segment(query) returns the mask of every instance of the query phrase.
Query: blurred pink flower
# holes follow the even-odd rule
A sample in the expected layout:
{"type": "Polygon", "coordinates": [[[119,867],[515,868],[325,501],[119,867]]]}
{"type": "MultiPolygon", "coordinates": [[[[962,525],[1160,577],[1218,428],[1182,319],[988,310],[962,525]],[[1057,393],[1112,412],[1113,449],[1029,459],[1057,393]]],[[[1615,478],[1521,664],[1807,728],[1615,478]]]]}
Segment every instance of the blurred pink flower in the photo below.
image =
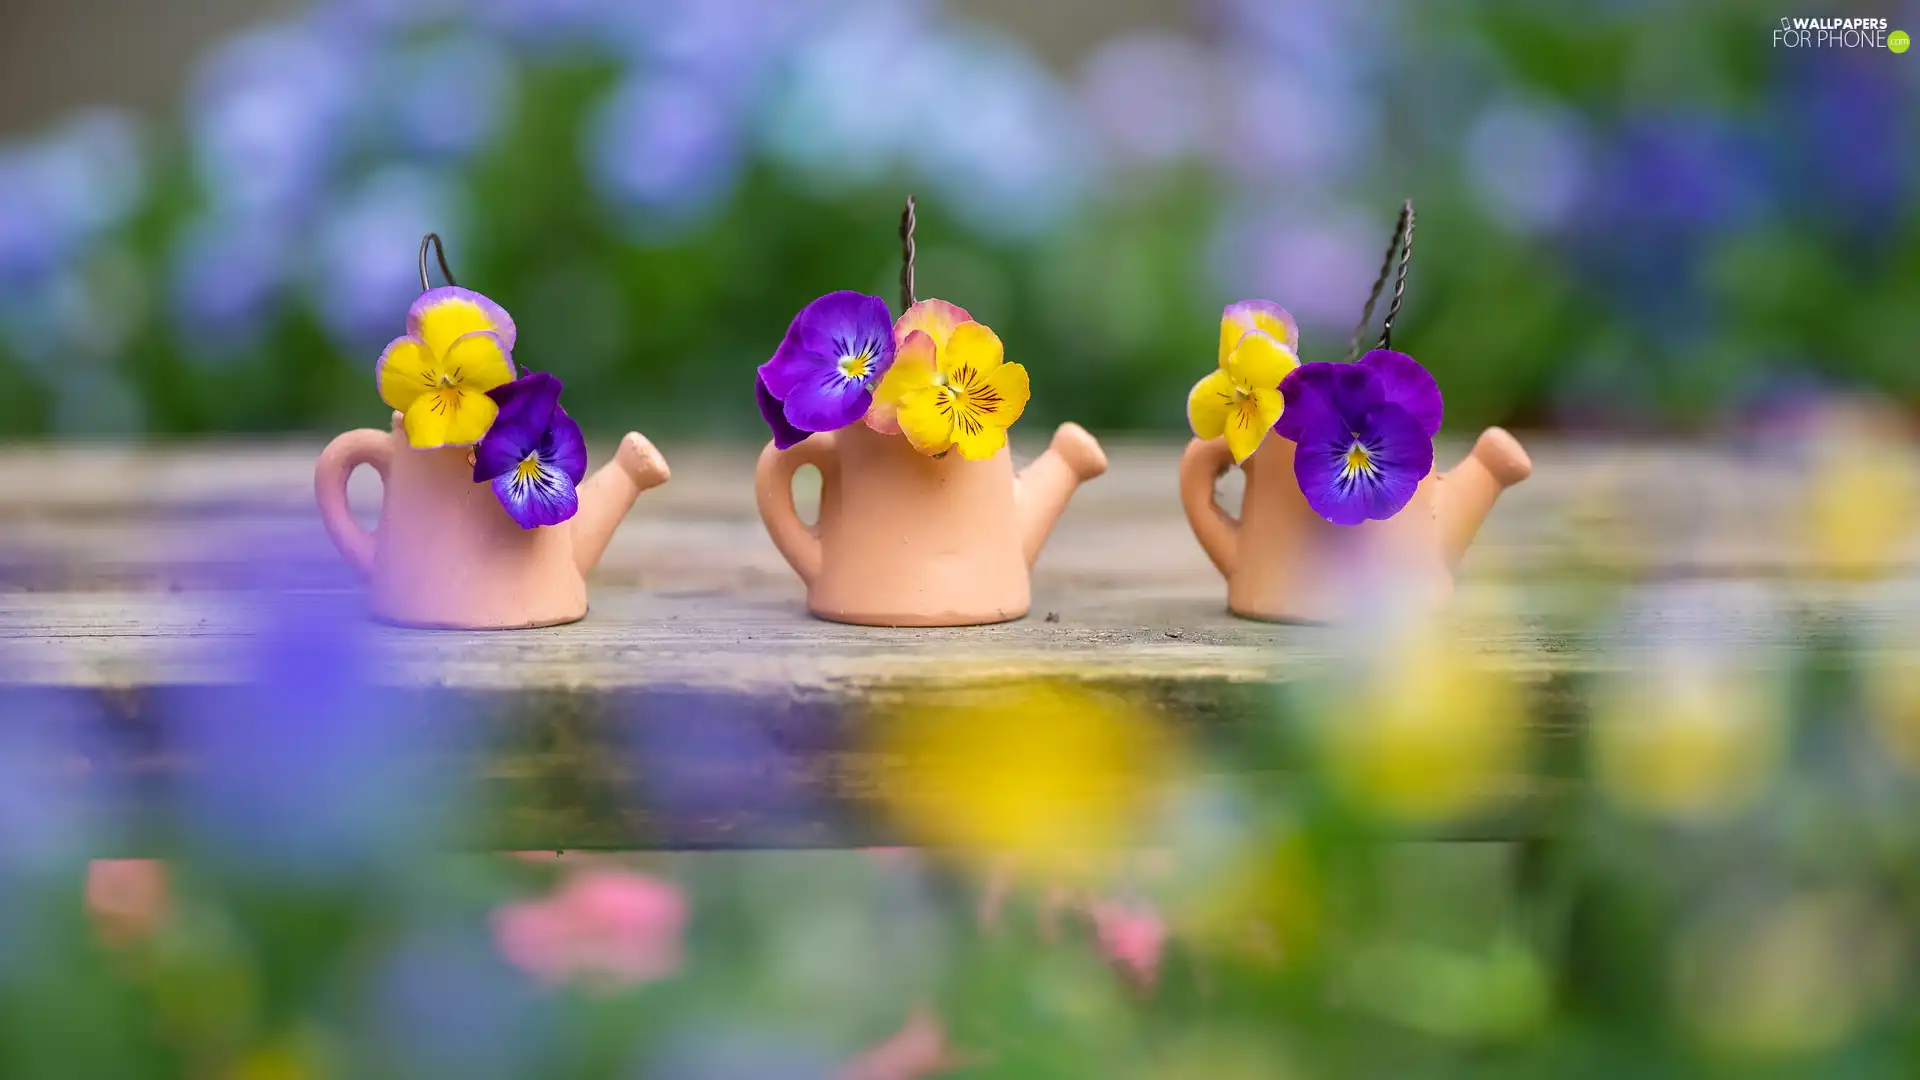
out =
{"type": "Polygon", "coordinates": [[[570,876],[548,899],[507,904],[495,911],[492,922],[496,947],[508,962],[549,986],[577,981],[601,988],[620,988],[667,978],[680,968],[689,905],[678,886],[641,874],[615,870],[590,870],[570,876]]]}
{"type": "Polygon", "coordinates": [[[89,863],[85,886],[85,903],[100,935],[109,945],[122,945],[151,936],[164,923],[169,909],[168,883],[165,865],[157,859],[124,859],[120,860],[95,860],[89,863]]]}
{"type": "Polygon", "coordinates": [[[916,1007],[900,1030],[880,1042],[842,1068],[835,1080],[917,1080],[951,1071],[962,1066],[966,1061],[951,1047],[944,1024],[925,1006],[916,1007]]]}
{"type": "Polygon", "coordinates": [[[1157,983],[1166,937],[1166,927],[1157,910],[1149,904],[1139,903],[1132,904],[1103,900],[1090,905],[1089,912],[1094,924],[1100,946],[1105,955],[1142,989],[1151,989],[1157,983]]]}

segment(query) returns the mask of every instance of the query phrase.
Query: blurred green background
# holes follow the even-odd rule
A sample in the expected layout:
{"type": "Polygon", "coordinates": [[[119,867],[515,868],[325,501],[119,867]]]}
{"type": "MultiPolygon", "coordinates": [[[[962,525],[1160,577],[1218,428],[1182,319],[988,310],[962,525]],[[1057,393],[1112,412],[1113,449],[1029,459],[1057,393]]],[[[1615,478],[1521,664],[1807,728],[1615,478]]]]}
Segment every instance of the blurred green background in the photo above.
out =
{"type": "Polygon", "coordinates": [[[416,291],[415,246],[428,229],[446,236],[457,279],[502,301],[521,326],[520,361],[566,380],[569,406],[591,430],[636,427],[667,436],[759,437],[748,370],[768,356],[794,312],[819,292],[850,287],[896,299],[898,206],[909,190],[920,197],[920,293],[959,302],[995,328],[1033,375],[1035,423],[1074,418],[1100,431],[1181,432],[1185,391],[1211,366],[1220,306],[1254,295],[1281,302],[1303,322],[1303,359],[1341,357],[1403,197],[1420,209],[1411,287],[1395,340],[1439,374],[1454,431],[1489,423],[1582,430],[1701,429],[1821,386],[1908,395],[1920,384],[1920,200],[1920,60],[1881,49],[1775,47],[1780,16],[1824,13],[1722,0],[1667,5],[1621,0],[1574,10],[1543,0],[1134,0],[1119,4],[818,0],[337,0],[301,5],[87,3],[0,15],[6,75],[0,204],[0,435],[74,436],[338,429],[382,420],[370,367],[416,291]]]}

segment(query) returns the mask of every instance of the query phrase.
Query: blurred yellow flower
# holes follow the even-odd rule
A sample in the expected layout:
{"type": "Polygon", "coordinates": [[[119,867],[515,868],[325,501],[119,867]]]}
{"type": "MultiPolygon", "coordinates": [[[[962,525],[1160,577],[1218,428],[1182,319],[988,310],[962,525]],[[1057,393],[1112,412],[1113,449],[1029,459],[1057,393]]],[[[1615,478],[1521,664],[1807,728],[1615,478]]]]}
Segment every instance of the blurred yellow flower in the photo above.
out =
{"type": "Polygon", "coordinates": [[[1920,519],[1920,471],[1915,462],[1916,446],[1894,422],[1868,410],[1838,410],[1811,444],[1812,463],[1799,502],[1797,515],[1808,551],[1821,570],[1849,578],[1870,579],[1888,575],[1914,539],[1920,519]]]}
{"type": "Polygon", "coordinates": [[[1908,941],[1897,913],[1870,897],[1846,892],[1817,892],[1763,900],[1745,896],[1711,906],[1688,923],[1679,937],[1670,977],[1681,1018],[1700,1041],[1717,1051],[1745,1057],[1797,1055],[1832,1048],[1872,1019],[1897,992],[1908,941]]]}
{"type": "Polygon", "coordinates": [[[1893,647],[1864,652],[1861,657],[1862,677],[1869,722],[1877,745],[1896,767],[1920,774],[1920,641],[1895,642],[1893,647]]]}
{"type": "Polygon", "coordinates": [[[1703,820],[1737,813],[1761,794],[1775,772],[1781,748],[1783,691],[1757,670],[1743,671],[1713,659],[1711,650],[1693,651],[1676,646],[1658,654],[1651,665],[1615,675],[1598,697],[1591,735],[1596,778],[1601,791],[1622,809],[1677,820],[1703,820]]]}
{"type": "Polygon", "coordinates": [[[1459,647],[1437,627],[1420,624],[1377,644],[1372,667],[1352,680],[1352,688],[1325,712],[1317,729],[1329,777],[1351,800],[1387,817],[1412,822],[1436,822],[1483,810],[1523,790],[1528,751],[1527,711],[1521,687],[1493,659],[1459,647]]]}
{"type": "Polygon", "coordinates": [[[282,1037],[261,1045],[235,1062],[226,1074],[226,1080],[321,1080],[330,1073],[322,1066],[320,1048],[313,1037],[302,1034],[282,1037]]]}
{"type": "Polygon", "coordinates": [[[1129,699],[1075,684],[1036,681],[1016,683],[923,684],[888,695],[870,716],[873,746],[890,764],[885,798],[910,836],[921,842],[979,858],[1011,857],[1021,870],[1048,878],[1080,878],[1107,860],[1101,856],[1140,837],[1135,827],[1148,815],[1171,773],[1171,739],[1155,720],[1129,699]]]}

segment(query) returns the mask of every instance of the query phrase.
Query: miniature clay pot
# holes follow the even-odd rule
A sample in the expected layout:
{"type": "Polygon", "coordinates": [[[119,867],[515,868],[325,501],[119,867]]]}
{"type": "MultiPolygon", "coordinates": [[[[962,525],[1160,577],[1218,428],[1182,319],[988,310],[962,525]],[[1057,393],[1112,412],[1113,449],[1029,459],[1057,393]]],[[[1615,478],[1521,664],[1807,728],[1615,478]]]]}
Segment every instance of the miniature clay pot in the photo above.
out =
{"type": "Polygon", "coordinates": [[[1107,461],[1096,440],[1078,424],[1062,424],[1049,450],[1016,476],[1005,448],[987,460],[969,461],[954,451],[936,459],[916,452],[903,436],[880,434],[857,422],[836,432],[816,434],[784,452],[769,444],[758,461],[755,486],[759,511],[774,544],[807,586],[809,610],[822,619],[864,625],[906,627],[957,626],[1000,622],[1022,617],[1030,608],[1029,572],[1054,524],[1078,485],[1105,472],[1107,461]],[[806,463],[818,466],[822,480],[818,522],[810,527],[795,512],[792,474],[806,463]]]}
{"type": "Polygon", "coordinates": [[[1334,622],[1380,599],[1383,589],[1431,607],[1443,606],[1452,596],[1454,570],[1501,491],[1531,474],[1531,460],[1515,438],[1503,429],[1491,428],[1482,434],[1470,455],[1447,474],[1431,473],[1421,481],[1410,504],[1392,518],[1349,526],[1333,525],[1312,510],[1298,486],[1293,469],[1294,443],[1274,435],[1243,463],[1245,490],[1240,518],[1229,517],[1216,502],[1215,483],[1232,461],[1223,439],[1193,440],[1182,457],[1181,499],[1194,534],[1228,583],[1228,609],[1250,619],[1287,622],[1334,622]]]}
{"type": "Polygon", "coordinates": [[[508,515],[490,484],[473,482],[470,447],[415,450],[409,444],[398,412],[389,432],[361,429],[339,435],[324,449],[315,468],[315,494],[323,526],[345,559],[368,580],[370,611],[377,620],[404,626],[453,629],[507,629],[557,625],[582,619],[588,608],[585,578],[599,560],[614,531],[640,493],[669,479],[668,465],[650,442],[636,432],[625,435],[613,460],[580,485],[578,513],[558,525],[525,530],[508,515]],[[347,477],[362,464],[381,474],[384,492],[377,530],[368,533],[351,517],[346,498],[347,477]]]}

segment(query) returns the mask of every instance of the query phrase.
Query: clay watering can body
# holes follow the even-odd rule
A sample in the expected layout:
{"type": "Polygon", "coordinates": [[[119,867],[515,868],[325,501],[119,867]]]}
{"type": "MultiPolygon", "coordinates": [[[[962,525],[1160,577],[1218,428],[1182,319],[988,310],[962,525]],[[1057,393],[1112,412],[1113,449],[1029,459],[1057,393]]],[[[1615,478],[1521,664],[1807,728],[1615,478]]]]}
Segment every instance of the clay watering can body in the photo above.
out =
{"type": "Polygon", "coordinates": [[[665,460],[643,436],[629,432],[612,460],[580,485],[578,513],[557,525],[524,530],[505,512],[490,484],[473,482],[470,447],[413,450],[396,413],[391,431],[361,429],[341,434],[325,448],[315,468],[315,492],[322,522],[341,555],[368,581],[370,613],[380,621],[406,626],[449,629],[507,629],[557,625],[578,620],[587,613],[586,576],[598,562],[615,529],[640,493],[669,479],[665,460]],[[353,519],[345,500],[348,476],[362,464],[380,473],[384,491],[377,529],[368,533],[353,519]]]}
{"type": "Polygon", "coordinates": [[[1246,618],[1285,622],[1337,622],[1384,599],[1438,608],[1452,597],[1454,571],[1501,491],[1531,474],[1530,459],[1513,435],[1494,427],[1483,433],[1469,456],[1451,471],[1425,476],[1408,505],[1392,518],[1349,526],[1333,525],[1312,510],[1301,492],[1293,470],[1294,443],[1274,435],[1243,463],[1245,488],[1240,518],[1229,517],[1216,501],[1215,482],[1232,461],[1223,439],[1191,441],[1182,459],[1181,497],[1190,525],[1212,562],[1228,582],[1228,609],[1246,618]]]}
{"type": "Polygon", "coordinates": [[[988,624],[1020,618],[1030,609],[1030,569],[1076,486],[1105,472],[1106,458],[1094,438],[1075,423],[1060,426],[1048,451],[1016,476],[1005,447],[988,460],[968,461],[955,452],[936,458],[917,453],[903,437],[880,434],[858,423],[834,432],[817,434],[783,452],[770,444],[758,460],[755,492],[760,514],[777,548],[806,584],[809,610],[825,620],[873,626],[918,627],[988,624]],[[818,522],[809,526],[798,517],[792,494],[793,472],[810,463],[822,473],[818,522]]]}

